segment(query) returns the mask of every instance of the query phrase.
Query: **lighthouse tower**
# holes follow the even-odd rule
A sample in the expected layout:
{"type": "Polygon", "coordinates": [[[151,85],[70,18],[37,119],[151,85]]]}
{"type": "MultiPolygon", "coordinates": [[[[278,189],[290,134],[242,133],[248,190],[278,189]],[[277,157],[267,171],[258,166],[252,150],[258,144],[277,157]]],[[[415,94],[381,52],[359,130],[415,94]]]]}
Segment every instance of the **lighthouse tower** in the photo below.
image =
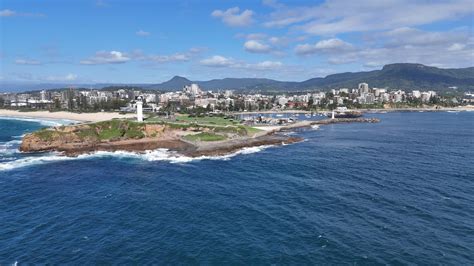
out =
{"type": "Polygon", "coordinates": [[[138,97],[137,98],[136,103],[137,117],[137,121],[139,122],[143,122],[143,101],[141,96],[140,96],[138,97]]]}

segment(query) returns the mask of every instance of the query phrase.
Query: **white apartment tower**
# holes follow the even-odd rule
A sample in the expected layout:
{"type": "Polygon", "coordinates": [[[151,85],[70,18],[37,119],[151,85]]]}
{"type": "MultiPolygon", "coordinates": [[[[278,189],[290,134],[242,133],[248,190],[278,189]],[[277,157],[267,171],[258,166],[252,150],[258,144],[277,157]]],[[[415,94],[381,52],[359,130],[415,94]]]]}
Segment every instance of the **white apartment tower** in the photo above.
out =
{"type": "Polygon", "coordinates": [[[369,93],[369,87],[367,83],[361,83],[358,85],[359,93],[363,94],[361,93],[369,93]]]}

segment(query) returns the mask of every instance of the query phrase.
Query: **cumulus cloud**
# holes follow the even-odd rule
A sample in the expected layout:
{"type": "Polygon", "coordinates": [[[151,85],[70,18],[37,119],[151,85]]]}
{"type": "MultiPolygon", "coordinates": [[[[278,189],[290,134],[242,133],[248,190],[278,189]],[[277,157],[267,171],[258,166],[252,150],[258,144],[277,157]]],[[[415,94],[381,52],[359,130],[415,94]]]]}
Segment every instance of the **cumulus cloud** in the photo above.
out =
{"type": "Polygon", "coordinates": [[[136,35],[142,37],[146,37],[151,35],[151,33],[140,29],[140,30],[136,32],[136,35]]]}
{"type": "Polygon", "coordinates": [[[109,64],[118,64],[127,62],[131,59],[124,54],[124,53],[117,51],[98,51],[94,56],[89,58],[85,60],[80,61],[81,64],[88,65],[109,64]]]}
{"type": "Polygon", "coordinates": [[[296,54],[305,55],[312,54],[320,52],[339,52],[343,50],[348,50],[352,48],[352,45],[340,39],[336,38],[331,38],[333,39],[322,40],[314,44],[305,44],[297,45],[295,49],[296,54]]]}
{"type": "Polygon", "coordinates": [[[254,12],[251,10],[247,9],[239,13],[241,8],[237,7],[233,7],[226,10],[225,11],[221,10],[215,10],[210,14],[214,17],[219,18],[226,24],[230,26],[236,26],[234,27],[243,26],[248,26],[253,23],[253,18],[254,12]]]}
{"type": "Polygon", "coordinates": [[[41,65],[41,62],[37,60],[29,59],[19,58],[15,60],[15,64],[22,65],[41,65]]]}
{"type": "Polygon", "coordinates": [[[283,63],[282,63],[278,61],[264,61],[253,65],[250,65],[251,68],[259,69],[260,70],[268,70],[277,69],[283,66],[283,63]]]}
{"type": "Polygon", "coordinates": [[[246,51],[253,53],[269,53],[272,49],[270,46],[260,41],[256,40],[249,40],[244,43],[244,47],[246,51]]]}
{"type": "Polygon", "coordinates": [[[231,58],[227,58],[223,56],[217,55],[212,56],[212,57],[204,59],[200,61],[201,65],[212,67],[226,67],[231,66],[235,64],[235,61],[231,58]]]}

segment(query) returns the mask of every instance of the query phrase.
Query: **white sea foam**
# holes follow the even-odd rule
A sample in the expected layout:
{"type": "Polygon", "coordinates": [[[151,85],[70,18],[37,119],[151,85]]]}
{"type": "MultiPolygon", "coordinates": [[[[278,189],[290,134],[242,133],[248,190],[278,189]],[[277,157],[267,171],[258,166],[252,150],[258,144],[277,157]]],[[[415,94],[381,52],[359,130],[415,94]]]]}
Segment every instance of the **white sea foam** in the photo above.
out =
{"type": "Polygon", "coordinates": [[[152,162],[159,161],[166,161],[172,163],[185,163],[202,160],[228,160],[235,156],[256,153],[273,146],[274,145],[264,145],[262,146],[244,148],[236,152],[227,155],[219,156],[212,156],[190,157],[181,155],[175,152],[164,149],[160,149],[138,153],[122,151],[109,152],[105,151],[99,151],[89,154],[85,154],[74,157],[69,157],[56,153],[49,153],[42,156],[29,156],[19,159],[0,163],[0,171],[4,171],[35,165],[59,161],[72,160],[78,160],[94,158],[114,157],[117,158],[130,158],[152,162]]]}
{"type": "Polygon", "coordinates": [[[313,125],[310,127],[314,130],[319,130],[320,126],[318,125],[313,125]]]}
{"type": "Polygon", "coordinates": [[[41,124],[45,126],[58,126],[70,124],[75,123],[77,123],[77,121],[65,119],[48,119],[42,118],[22,117],[14,117],[4,116],[0,116],[0,119],[7,120],[18,120],[23,121],[36,122],[41,124]]]}
{"type": "Polygon", "coordinates": [[[28,166],[40,164],[56,161],[67,160],[71,160],[75,158],[63,156],[58,154],[46,154],[48,155],[40,156],[36,156],[26,157],[19,159],[0,163],[0,171],[12,170],[13,169],[20,168],[28,166]]]}
{"type": "Polygon", "coordinates": [[[0,142],[0,154],[3,155],[8,155],[16,153],[18,150],[18,146],[21,142],[21,140],[15,139],[4,143],[0,142]]]}
{"type": "Polygon", "coordinates": [[[247,147],[230,154],[219,156],[208,156],[192,157],[181,155],[179,153],[165,149],[159,149],[146,151],[143,153],[139,153],[123,151],[108,152],[106,151],[98,151],[94,153],[90,154],[81,155],[76,158],[80,159],[84,158],[99,157],[111,157],[134,158],[143,160],[151,162],[158,161],[167,161],[171,163],[184,163],[193,161],[206,160],[228,160],[233,157],[238,155],[242,155],[256,153],[273,146],[274,145],[263,145],[256,147],[247,147]]]}

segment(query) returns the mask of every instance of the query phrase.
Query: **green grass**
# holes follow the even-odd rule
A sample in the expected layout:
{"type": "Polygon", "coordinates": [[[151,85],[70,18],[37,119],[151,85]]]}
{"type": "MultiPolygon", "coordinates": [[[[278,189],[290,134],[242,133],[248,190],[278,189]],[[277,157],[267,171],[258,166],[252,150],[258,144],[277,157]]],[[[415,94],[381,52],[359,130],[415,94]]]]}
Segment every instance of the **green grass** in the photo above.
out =
{"type": "MultiPolygon", "coordinates": [[[[193,141],[217,141],[224,140],[233,135],[246,136],[251,136],[261,131],[261,130],[240,124],[239,123],[223,117],[199,117],[179,116],[177,122],[169,122],[161,120],[151,121],[148,123],[155,124],[162,124],[167,126],[172,129],[186,130],[190,128],[197,128],[201,129],[206,128],[211,132],[202,132],[198,134],[184,136],[185,139],[193,141]]],[[[145,137],[144,128],[144,123],[140,123],[133,121],[116,119],[107,121],[91,123],[73,133],[83,141],[92,140],[115,140],[123,138],[132,139],[139,139],[145,137]]],[[[59,137],[63,134],[71,134],[65,132],[43,129],[33,133],[44,141],[51,141],[59,137]]],[[[64,130],[64,127],[59,128],[64,130]]]]}
{"type": "Polygon", "coordinates": [[[203,132],[201,133],[200,133],[192,135],[188,135],[184,136],[185,139],[191,141],[218,141],[225,140],[226,138],[225,136],[211,133],[203,132]]]}
{"type": "Polygon", "coordinates": [[[56,132],[51,130],[45,129],[41,129],[41,130],[34,132],[34,135],[41,139],[41,140],[46,141],[52,141],[54,139],[55,135],[56,132]]]}
{"type": "Polygon", "coordinates": [[[121,138],[124,134],[125,132],[119,129],[115,128],[111,128],[109,129],[101,130],[98,136],[100,140],[104,140],[115,139],[121,138]]]}
{"type": "Polygon", "coordinates": [[[76,135],[80,137],[83,140],[87,139],[91,139],[94,140],[98,138],[98,136],[96,132],[91,128],[86,128],[88,129],[83,129],[76,133],[76,135]]]}
{"type": "Polygon", "coordinates": [[[204,117],[190,117],[186,115],[181,116],[177,117],[177,122],[173,122],[167,121],[161,118],[157,117],[147,120],[147,124],[148,123],[154,124],[155,123],[167,125],[173,129],[180,129],[185,130],[191,127],[201,127],[208,128],[215,132],[220,133],[237,134],[241,136],[250,136],[262,131],[262,130],[248,126],[243,125],[237,122],[232,119],[226,119],[223,117],[212,117],[208,116],[204,117]]]}
{"type": "Polygon", "coordinates": [[[142,138],[146,136],[143,132],[143,124],[127,120],[111,120],[95,123],[90,125],[90,129],[86,129],[81,131],[78,135],[86,137],[87,136],[91,136],[95,134],[100,140],[105,140],[118,139],[123,137],[130,138],[142,138]]]}
{"type": "Polygon", "coordinates": [[[251,135],[261,132],[262,130],[260,129],[248,126],[241,126],[248,132],[246,133],[251,135]]]}
{"type": "Polygon", "coordinates": [[[142,131],[134,129],[130,129],[125,132],[125,137],[130,138],[137,139],[144,138],[145,136],[145,135],[142,131]]]}
{"type": "Polygon", "coordinates": [[[232,119],[227,119],[223,117],[217,116],[192,117],[185,115],[181,115],[183,116],[179,116],[176,118],[178,122],[193,123],[195,123],[201,125],[215,125],[220,126],[235,125],[239,123],[237,122],[232,119]]]}

